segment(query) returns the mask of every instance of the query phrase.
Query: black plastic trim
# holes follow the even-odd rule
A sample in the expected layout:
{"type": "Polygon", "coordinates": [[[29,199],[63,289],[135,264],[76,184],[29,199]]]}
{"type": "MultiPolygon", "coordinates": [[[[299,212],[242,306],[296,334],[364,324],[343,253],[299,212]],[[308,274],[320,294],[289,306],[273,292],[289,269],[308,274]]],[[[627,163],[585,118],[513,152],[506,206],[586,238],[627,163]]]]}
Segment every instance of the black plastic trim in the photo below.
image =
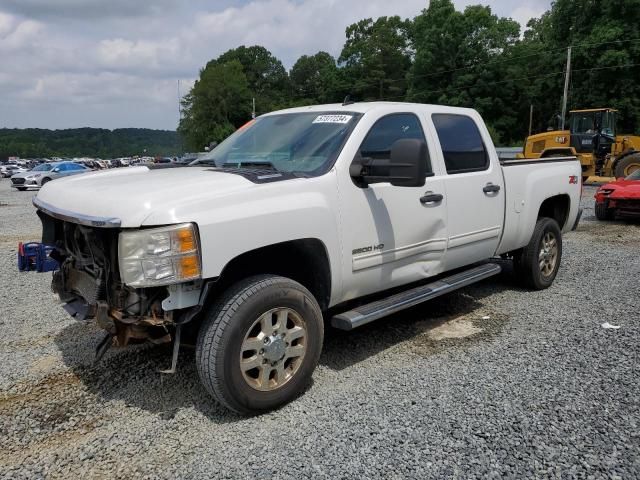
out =
{"type": "Polygon", "coordinates": [[[549,157],[537,159],[525,159],[505,160],[501,160],[500,163],[503,167],[504,166],[525,165],[543,163],[569,162],[570,161],[578,161],[577,157],[573,156],[569,157],[549,157]]]}

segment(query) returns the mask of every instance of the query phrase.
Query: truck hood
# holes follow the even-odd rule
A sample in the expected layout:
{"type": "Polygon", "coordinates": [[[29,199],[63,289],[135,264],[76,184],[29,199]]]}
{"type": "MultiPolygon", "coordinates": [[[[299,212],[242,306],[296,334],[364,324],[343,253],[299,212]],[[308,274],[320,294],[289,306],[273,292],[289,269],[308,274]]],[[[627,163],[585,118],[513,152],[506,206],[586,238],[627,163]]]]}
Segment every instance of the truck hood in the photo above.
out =
{"type": "MultiPolygon", "coordinates": [[[[60,179],[46,183],[34,199],[34,204],[41,209],[72,219],[89,219],[86,223],[101,226],[100,221],[105,220],[106,224],[128,228],[135,228],[144,224],[146,218],[157,212],[169,213],[181,205],[195,201],[208,202],[233,193],[249,189],[257,186],[240,175],[216,171],[210,167],[191,167],[156,169],[140,166],[88,173],[60,179]]],[[[185,220],[176,218],[177,222],[185,220]]]]}

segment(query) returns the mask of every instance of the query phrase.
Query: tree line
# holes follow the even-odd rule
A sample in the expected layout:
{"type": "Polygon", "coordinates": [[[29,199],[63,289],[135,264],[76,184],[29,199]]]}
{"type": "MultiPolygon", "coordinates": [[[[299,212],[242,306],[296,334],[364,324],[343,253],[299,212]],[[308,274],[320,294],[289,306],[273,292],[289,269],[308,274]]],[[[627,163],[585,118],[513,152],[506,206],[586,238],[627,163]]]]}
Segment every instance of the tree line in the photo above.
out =
{"type": "Polygon", "coordinates": [[[65,129],[61,130],[35,129],[6,129],[0,129],[0,161],[10,156],[18,156],[24,158],[42,158],[59,157],[64,158],[90,156],[107,159],[121,157],[151,155],[177,155],[181,150],[181,141],[176,131],[129,128],[111,130],[94,128],[65,129]]]}
{"type": "Polygon", "coordinates": [[[630,133],[640,131],[640,27],[640,0],[556,0],[543,16],[531,20],[523,32],[516,21],[493,14],[489,6],[472,5],[459,12],[450,0],[431,0],[427,8],[410,20],[398,16],[364,19],[347,27],[345,43],[338,59],[326,52],[301,56],[288,72],[280,60],[262,46],[242,46],[228,51],[204,65],[193,87],[182,101],[182,115],[178,129],[189,149],[200,150],[212,141],[220,141],[251,118],[253,98],[258,114],[286,107],[340,102],[348,95],[355,101],[390,100],[440,104],[476,108],[483,116],[499,145],[521,145],[528,132],[530,109],[533,104],[533,131],[542,131],[553,125],[561,106],[567,46],[573,46],[573,73],[571,77],[569,108],[614,107],[621,111],[620,129],[630,133]]]}

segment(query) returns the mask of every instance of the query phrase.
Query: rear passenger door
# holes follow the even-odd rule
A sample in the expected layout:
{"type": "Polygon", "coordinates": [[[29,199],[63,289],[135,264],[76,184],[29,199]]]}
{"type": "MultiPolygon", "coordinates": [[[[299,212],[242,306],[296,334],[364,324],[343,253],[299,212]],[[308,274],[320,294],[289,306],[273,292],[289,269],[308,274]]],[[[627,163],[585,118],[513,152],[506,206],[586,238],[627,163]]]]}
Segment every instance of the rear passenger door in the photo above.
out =
{"type": "Polygon", "coordinates": [[[491,158],[487,145],[493,145],[487,131],[481,132],[474,118],[463,114],[435,113],[431,118],[439,141],[440,151],[447,172],[444,178],[447,202],[448,232],[448,241],[445,262],[447,270],[467,265],[493,256],[498,246],[504,219],[504,188],[501,168],[496,158],[491,158]]]}

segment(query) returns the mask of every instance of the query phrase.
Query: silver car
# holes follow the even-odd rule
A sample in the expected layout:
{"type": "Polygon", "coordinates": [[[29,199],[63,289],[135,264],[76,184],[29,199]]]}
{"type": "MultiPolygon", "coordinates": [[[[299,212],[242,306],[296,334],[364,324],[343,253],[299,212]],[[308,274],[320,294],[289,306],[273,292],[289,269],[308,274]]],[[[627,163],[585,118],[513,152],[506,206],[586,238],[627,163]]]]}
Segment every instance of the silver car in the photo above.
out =
{"type": "Polygon", "coordinates": [[[15,188],[21,191],[27,190],[29,188],[39,188],[49,181],[59,178],[82,173],[90,172],[90,169],[80,164],[72,162],[56,162],[42,164],[27,172],[15,174],[11,178],[11,187],[15,188]]]}

